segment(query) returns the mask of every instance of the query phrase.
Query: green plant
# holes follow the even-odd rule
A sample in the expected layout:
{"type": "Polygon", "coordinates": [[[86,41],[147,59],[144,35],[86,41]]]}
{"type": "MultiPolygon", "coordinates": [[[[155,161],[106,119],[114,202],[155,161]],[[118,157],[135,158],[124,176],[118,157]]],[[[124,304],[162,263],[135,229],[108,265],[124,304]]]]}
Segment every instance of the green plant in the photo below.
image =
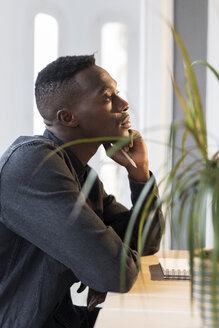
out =
{"type": "MultiPolygon", "coordinates": [[[[174,38],[180,50],[183,59],[185,83],[186,96],[183,95],[174,77],[171,75],[173,86],[184,114],[184,118],[179,122],[172,122],[169,143],[170,149],[172,149],[176,132],[183,129],[183,134],[181,148],[181,155],[176,164],[168,174],[161,182],[165,186],[163,195],[152,208],[150,207],[153,197],[153,193],[144,206],[144,208],[139,227],[139,238],[138,247],[139,255],[141,256],[143,248],[151,222],[158,207],[164,204],[166,221],[171,210],[172,214],[171,225],[176,226],[182,231],[187,229],[188,243],[190,258],[191,284],[191,301],[194,297],[194,278],[195,268],[194,261],[195,257],[200,258],[200,269],[201,297],[204,301],[205,277],[207,274],[211,285],[210,301],[211,313],[213,313],[213,327],[219,327],[219,312],[218,308],[219,302],[218,288],[219,280],[219,184],[219,150],[209,157],[207,139],[208,141],[208,135],[202,102],[195,72],[193,67],[195,63],[199,63],[209,68],[219,81],[219,73],[208,63],[204,61],[198,61],[192,64],[185,46],[180,36],[174,27],[170,26],[174,38]],[[206,213],[207,207],[210,208],[213,226],[213,236],[214,248],[209,252],[205,252],[206,213]],[[188,136],[193,139],[194,145],[189,149],[185,149],[185,143],[188,136]],[[210,270],[205,268],[204,262],[206,257],[210,260],[210,270]],[[185,158],[189,158],[189,164],[184,164],[185,158]]],[[[141,207],[145,196],[152,184],[145,186],[137,204],[134,209],[126,235],[126,243],[129,243],[131,231],[134,225],[137,210],[141,207]]],[[[122,279],[124,278],[124,272],[122,272],[122,279]]]]}
{"type": "MultiPolygon", "coordinates": [[[[213,242],[214,246],[208,257],[211,261],[210,277],[211,283],[211,295],[210,299],[213,316],[214,327],[218,327],[219,319],[218,308],[219,298],[217,286],[218,282],[219,244],[219,150],[210,157],[208,150],[206,125],[203,107],[196,77],[194,69],[185,46],[178,32],[171,25],[171,29],[175,40],[179,47],[183,59],[186,95],[185,97],[180,90],[178,85],[172,75],[172,80],[175,92],[177,96],[184,114],[184,118],[181,122],[173,123],[171,128],[170,143],[172,146],[175,134],[179,129],[183,130],[181,150],[181,155],[175,166],[168,175],[166,182],[166,188],[162,200],[167,209],[171,208],[173,213],[172,220],[172,224],[177,224],[182,230],[187,226],[188,244],[190,259],[191,283],[191,297],[193,298],[195,265],[194,267],[194,256],[200,257],[201,263],[201,290],[202,298],[204,298],[204,289],[206,270],[204,265],[204,261],[206,257],[205,246],[206,218],[206,210],[210,208],[213,226],[213,242]],[[194,147],[190,148],[185,151],[185,141],[189,135],[194,140],[194,147]],[[190,156],[190,163],[184,166],[184,159],[190,156]]],[[[197,61],[210,69],[219,81],[219,74],[210,64],[204,61],[197,61]]]]}

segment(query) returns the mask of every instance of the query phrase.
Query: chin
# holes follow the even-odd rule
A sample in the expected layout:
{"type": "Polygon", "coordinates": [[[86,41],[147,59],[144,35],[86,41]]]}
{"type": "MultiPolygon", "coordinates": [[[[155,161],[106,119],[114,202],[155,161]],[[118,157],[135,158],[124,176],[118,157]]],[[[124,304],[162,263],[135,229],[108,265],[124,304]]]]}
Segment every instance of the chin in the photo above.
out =
{"type": "Polygon", "coordinates": [[[128,129],[124,129],[120,132],[120,136],[124,137],[128,137],[129,136],[129,132],[128,129]]]}
{"type": "Polygon", "coordinates": [[[104,138],[105,137],[128,137],[129,135],[129,133],[128,129],[120,129],[116,131],[107,131],[107,133],[100,135],[104,138]]]}

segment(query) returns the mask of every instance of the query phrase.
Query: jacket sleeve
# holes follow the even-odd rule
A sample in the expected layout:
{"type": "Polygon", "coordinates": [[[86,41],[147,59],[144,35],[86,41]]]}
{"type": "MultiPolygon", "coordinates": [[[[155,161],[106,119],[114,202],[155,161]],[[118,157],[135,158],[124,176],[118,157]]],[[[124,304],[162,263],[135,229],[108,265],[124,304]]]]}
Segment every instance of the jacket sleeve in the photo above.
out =
{"type": "Polygon", "coordinates": [[[75,172],[73,172],[64,159],[64,151],[54,152],[54,146],[41,142],[32,143],[21,146],[13,152],[2,169],[1,182],[1,215],[3,222],[8,228],[72,270],[76,277],[86,285],[100,292],[112,291],[117,292],[125,292],[129,290],[137,278],[138,273],[137,252],[128,247],[125,271],[125,287],[121,290],[120,278],[121,256],[125,247],[121,239],[112,227],[106,225],[84,201],[79,213],[75,210],[80,192],[75,172]]]}
{"type": "Polygon", "coordinates": [[[146,183],[137,182],[130,178],[129,179],[133,207],[129,210],[121,204],[117,202],[113,196],[105,193],[104,202],[104,223],[113,227],[122,240],[124,240],[128,225],[129,225],[130,219],[134,221],[129,245],[133,250],[137,250],[139,228],[139,224],[143,217],[146,234],[146,239],[142,246],[142,255],[151,255],[155,253],[159,250],[162,233],[162,228],[164,221],[162,211],[160,207],[155,208],[155,204],[159,197],[155,180],[153,175],[150,171],[150,180],[146,183]],[[144,208],[151,196],[151,201],[147,214],[143,215],[144,208]],[[149,212],[154,214],[149,218],[149,212]],[[146,223],[148,219],[150,222],[146,223]]]}

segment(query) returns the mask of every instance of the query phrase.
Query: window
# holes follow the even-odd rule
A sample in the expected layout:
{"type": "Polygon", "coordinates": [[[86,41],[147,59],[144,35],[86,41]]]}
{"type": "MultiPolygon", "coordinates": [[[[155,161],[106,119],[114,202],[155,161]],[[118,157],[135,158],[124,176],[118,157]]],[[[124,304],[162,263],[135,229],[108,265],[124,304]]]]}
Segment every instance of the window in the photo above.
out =
{"type": "MultiPolygon", "coordinates": [[[[58,24],[55,18],[46,14],[40,13],[35,16],[34,37],[34,80],[35,82],[38,72],[42,69],[49,63],[57,58],[58,54],[58,24]]],[[[34,134],[42,134],[44,130],[44,124],[42,118],[38,112],[36,105],[34,101],[34,134]]]]}
{"type": "MultiPolygon", "coordinates": [[[[102,28],[101,35],[101,66],[108,71],[113,78],[117,81],[121,97],[126,98],[127,92],[127,74],[128,56],[127,49],[128,37],[127,28],[124,24],[116,22],[106,23],[102,28]]],[[[106,158],[105,151],[103,148],[101,148],[100,155],[101,162],[103,163],[100,169],[100,176],[104,183],[105,188],[108,193],[113,193],[119,200],[128,205],[128,199],[120,199],[127,194],[120,189],[125,187],[120,182],[118,185],[118,181],[121,181],[122,168],[109,158],[106,158]]]]}

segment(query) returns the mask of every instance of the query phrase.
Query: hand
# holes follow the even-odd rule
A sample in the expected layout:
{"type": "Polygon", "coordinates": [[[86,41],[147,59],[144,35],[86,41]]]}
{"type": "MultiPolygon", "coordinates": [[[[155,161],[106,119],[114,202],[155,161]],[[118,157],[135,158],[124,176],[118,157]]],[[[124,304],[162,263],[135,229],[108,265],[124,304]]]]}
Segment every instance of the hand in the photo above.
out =
{"type": "Polygon", "coordinates": [[[80,283],[80,285],[78,289],[77,288],[77,293],[80,293],[84,291],[87,287],[87,286],[82,283],[80,283]]]}
{"type": "Polygon", "coordinates": [[[96,291],[90,288],[89,288],[87,300],[87,305],[88,311],[93,311],[96,306],[97,305],[103,303],[105,300],[107,293],[104,293],[96,291]]]}
{"type": "MultiPolygon", "coordinates": [[[[131,135],[131,141],[127,146],[123,147],[123,149],[132,159],[135,163],[137,167],[136,169],[126,158],[122,153],[121,151],[117,151],[111,158],[118,163],[126,168],[131,178],[132,178],[137,181],[146,182],[150,178],[148,159],[147,148],[145,143],[142,137],[138,131],[134,130],[128,130],[131,135]]],[[[110,143],[105,143],[104,146],[107,151],[110,147],[112,147],[110,143]]]]}
{"type": "MultiPolygon", "coordinates": [[[[102,293],[94,290],[90,288],[89,288],[87,300],[87,303],[88,311],[93,311],[96,306],[97,305],[103,303],[105,301],[106,295],[108,293],[102,293]]],[[[86,288],[88,286],[86,286],[82,283],[81,283],[77,291],[79,293],[83,292],[86,288]]]]}

